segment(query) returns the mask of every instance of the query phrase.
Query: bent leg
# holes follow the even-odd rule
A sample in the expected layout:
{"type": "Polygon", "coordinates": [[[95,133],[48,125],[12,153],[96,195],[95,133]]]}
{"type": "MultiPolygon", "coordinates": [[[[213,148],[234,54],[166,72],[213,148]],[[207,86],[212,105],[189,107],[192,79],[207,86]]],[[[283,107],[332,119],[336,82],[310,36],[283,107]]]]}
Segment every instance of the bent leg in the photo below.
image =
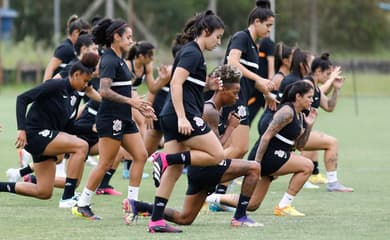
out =
{"type": "Polygon", "coordinates": [[[229,145],[225,150],[225,154],[226,158],[235,158],[239,159],[243,158],[248,151],[249,147],[249,126],[245,125],[239,125],[232,133],[229,139],[229,145]]]}
{"type": "Polygon", "coordinates": [[[170,208],[166,208],[164,212],[164,218],[169,221],[173,222],[180,225],[188,225],[192,224],[195,219],[200,211],[207,196],[207,191],[203,191],[196,194],[190,195],[186,195],[184,201],[184,203],[182,211],[178,211],[174,209],[170,208]]]}
{"type": "Polygon", "coordinates": [[[55,166],[56,164],[54,160],[49,159],[42,162],[34,163],[34,168],[37,180],[36,184],[25,182],[20,182],[16,183],[15,188],[16,193],[22,195],[35,197],[41,199],[47,199],[51,198],[54,186],[55,170],[55,166]]]}
{"type": "Polygon", "coordinates": [[[288,174],[292,173],[293,175],[290,180],[287,192],[289,194],[296,196],[299,191],[300,191],[304,184],[310,176],[313,169],[313,165],[312,161],[302,156],[291,153],[290,157],[286,163],[278,170],[271,175],[279,176],[288,174]]]}
{"type": "Polygon", "coordinates": [[[310,134],[309,138],[304,148],[305,151],[320,150],[325,150],[324,159],[325,167],[327,171],[336,171],[337,169],[338,155],[338,148],[337,139],[324,133],[316,131],[312,131],[310,134]]]}

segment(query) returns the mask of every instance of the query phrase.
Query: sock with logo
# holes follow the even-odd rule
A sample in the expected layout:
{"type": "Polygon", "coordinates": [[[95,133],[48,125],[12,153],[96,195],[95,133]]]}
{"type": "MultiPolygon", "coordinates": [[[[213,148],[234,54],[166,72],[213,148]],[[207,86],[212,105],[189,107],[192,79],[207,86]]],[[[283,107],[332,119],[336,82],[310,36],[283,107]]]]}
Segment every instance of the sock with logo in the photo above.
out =
{"type": "Polygon", "coordinates": [[[130,186],[129,184],[128,189],[128,199],[138,200],[139,191],[139,187],[130,186]]]}
{"type": "Polygon", "coordinates": [[[228,187],[222,184],[218,184],[216,188],[215,193],[220,194],[224,194],[228,191],[227,190],[228,187]]]}
{"type": "Polygon", "coordinates": [[[239,219],[244,216],[246,215],[246,210],[248,206],[250,198],[251,197],[245,196],[242,194],[240,194],[240,195],[237,206],[234,216],[235,219],[239,219]]]}
{"type": "Polygon", "coordinates": [[[333,183],[338,181],[337,175],[337,171],[328,171],[326,172],[327,178],[328,183],[333,183]]]}
{"type": "Polygon", "coordinates": [[[66,180],[62,197],[63,200],[72,198],[74,195],[77,182],[77,179],[68,178],[67,176],[66,180]]]}
{"type": "Polygon", "coordinates": [[[167,203],[168,201],[169,200],[161,197],[157,197],[156,195],[153,207],[153,211],[152,215],[151,220],[154,221],[162,220],[164,215],[164,211],[167,203]]]}
{"type": "Polygon", "coordinates": [[[14,182],[0,182],[0,192],[5,192],[16,193],[15,188],[16,183],[14,182]]]}
{"type": "Polygon", "coordinates": [[[104,188],[109,187],[109,183],[116,170],[115,169],[111,169],[106,172],[100,185],[99,188],[104,188]]]}
{"type": "Polygon", "coordinates": [[[279,203],[279,205],[278,203],[279,208],[283,208],[287,206],[291,206],[292,203],[295,197],[295,196],[292,195],[287,193],[286,191],[283,197],[279,203]]]}
{"type": "Polygon", "coordinates": [[[94,195],[95,191],[92,191],[88,189],[85,187],[77,203],[77,206],[82,207],[89,206],[93,195],[94,195]]]}
{"type": "Polygon", "coordinates": [[[168,154],[167,153],[166,158],[168,165],[176,164],[180,164],[189,165],[191,164],[191,158],[190,151],[186,151],[184,152],[173,154],[168,154]]]}

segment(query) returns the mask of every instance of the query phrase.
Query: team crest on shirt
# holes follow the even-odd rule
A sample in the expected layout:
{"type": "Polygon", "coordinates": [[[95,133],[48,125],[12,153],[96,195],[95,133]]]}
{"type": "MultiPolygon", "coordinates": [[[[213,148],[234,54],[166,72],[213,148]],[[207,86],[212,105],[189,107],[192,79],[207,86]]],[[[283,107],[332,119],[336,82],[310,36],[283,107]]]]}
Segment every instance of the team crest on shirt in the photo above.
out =
{"type": "Polygon", "coordinates": [[[70,101],[71,106],[74,106],[75,105],[77,100],[76,96],[73,96],[72,94],[70,101]]]}
{"type": "Polygon", "coordinates": [[[243,105],[241,105],[237,107],[237,113],[240,117],[241,119],[247,116],[247,111],[245,106],[243,105]]]}
{"type": "Polygon", "coordinates": [[[287,153],[285,151],[281,150],[275,150],[274,153],[274,155],[279,156],[277,157],[287,159],[287,153]]]}
{"type": "Polygon", "coordinates": [[[122,121],[117,119],[118,120],[114,120],[113,123],[113,130],[117,132],[120,131],[121,131],[122,127],[122,121]]]}

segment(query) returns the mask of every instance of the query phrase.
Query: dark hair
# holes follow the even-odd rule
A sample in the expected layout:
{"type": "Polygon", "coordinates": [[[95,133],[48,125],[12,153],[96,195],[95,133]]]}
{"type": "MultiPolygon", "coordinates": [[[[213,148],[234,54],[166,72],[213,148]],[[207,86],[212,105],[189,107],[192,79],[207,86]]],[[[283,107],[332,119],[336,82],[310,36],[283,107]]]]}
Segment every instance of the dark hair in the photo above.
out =
{"type": "Polygon", "coordinates": [[[242,75],[241,71],[236,67],[229,65],[225,64],[217,67],[209,74],[215,77],[220,77],[220,78],[223,82],[223,86],[231,84],[240,83],[240,78],[241,80],[242,75]]]}
{"type": "Polygon", "coordinates": [[[292,73],[298,76],[300,76],[301,80],[304,77],[302,72],[301,71],[301,64],[308,67],[309,66],[308,59],[307,59],[309,54],[307,52],[303,52],[300,48],[296,48],[293,53],[292,58],[291,69],[290,69],[292,73]]]}
{"type": "Polygon", "coordinates": [[[275,72],[278,72],[280,68],[283,64],[283,59],[288,59],[293,52],[293,48],[286,45],[282,42],[278,42],[275,47],[274,58],[274,66],[275,72]]]}
{"type": "Polygon", "coordinates": [[[75,73],[76,71],[80,71],[82,73],[89,73],[89,74],[94,72],[97,64],[99,60],[99,56],[97,54],[90,52],[83,54],[82,58],[74,64],[73,65],[70,70],[69,73],[71,75],[75,73]]]}
{"type": "Polygon", "coordinates": [[[256,19],[259,19],[261,23],[262,22],[266,21],[267,19],[271,17],[275,17],[275,15],[271,9],[259,7],[255,7],[249,14],[248,19],[248,26],[255,22],[256,19]]]}
{"type": "Polygon", "coordinates": [[[175,58],[178,51],[185,45],[178,42],[179,41],[174,40],[172,44],[171,51],[173,57],[175,58]]]}
{"type": "Polygon", "coordinates": [[[312,89],[314,90],[313,85],[310,83],[306,81],[302,80],[299,80],[295,82],[288,85],[285,89],[282,97],[280,101],[280,105],[281,105],[288,102],[295,102],[296,98],[296,94],[298,94],[302,96],[307,93],[312,89]]]}
{"type": "Polygon", "coordinates": [[[152,43],[145,41],[139,41],[132,46],[129,52],[127,59],[129,60],[133,60],[140,55],[149,56],[153,56],[153,50],[155,47],[152,43]]]}
{"type": "Polygon", "coordinates": [[[93,39],[93,40],[96,44],[103,45],[107,47],[110,47],[113,42],[114,36],[115,33],[119,34],[121,37],[125,31],[126,27],[130,27],[129,26],[125,21],[120,19],[114,20],[113,20],[109,18],[105,18],[101,20],[93,27],[92,31],[93,39]]]}
{"type": "Polygon", "coordinates": [[[79,36],[74,46],[75,50],[77,54],[78,57],[80,54],[81,49],[83,46],[88,47],[94,43],[92,39],[92,35],[90,34],[84,34],[80,36],[79,36]]]}
{"type": "Polygon", "coordinates": [[[81,18],[74,14],[75,15],[70,16],[67,22],[67,32],[68,34],[72,34],[73,31],[78,30],[81,32],[87,30],[89,30],[91,27],[89,23],[85,20],[81,18]]]}
{"type": "Polygon", "coordinates": [[[103,18],[101,16],[97,15],[98,16],[94,16],[91,21],[92,25],[93,26],[97,25],[97,23],[103,18]]]}
{"type": "Polygon", "coordinates": [[[269,0],[256,0],[256,5],[257,7],[271,9],[271,4],[269,0]]]}
{"type": "Polygon", "coordinates": [[[315,73],[314,72],[318,67],[322,71],[329,69],[332,65],[332,64],[329,58],[330,58],[330,54],[326,52],[324,53],[322,53],[321,56],[314,59],[311,66],[311,73],[315,73]]]}
{"type": "Polygon", "coordinates": [[[207,10],[203,12],[198,14],[187,21],[184,28],[182,32],[176,35],[176,41],[179,40],[181,44],[184,43],[184,44],[195,39],[196,37],[200,36],[203,30],[207,30],[210,34],[214,32],[214,30],[224,28],[224,24],[222,20],[210,10],[207,10]]]}

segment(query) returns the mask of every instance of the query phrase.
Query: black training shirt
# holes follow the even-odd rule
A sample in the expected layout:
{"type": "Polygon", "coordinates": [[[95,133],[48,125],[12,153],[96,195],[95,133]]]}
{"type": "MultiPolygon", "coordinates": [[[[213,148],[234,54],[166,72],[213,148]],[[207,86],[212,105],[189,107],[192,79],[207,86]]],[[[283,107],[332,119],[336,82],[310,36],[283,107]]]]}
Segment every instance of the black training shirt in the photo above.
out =
{"type": "MultiPolygon", "coordinates": [[[[185,69],[189,72],[189,75],[183,84],[183,102],[184,108],[186,113],[197,116],[202,116],[203,110],[204,101],[203,96],[203,92],[205,85],[207,70],[206,64],[201,50],[196,42],[193,41],[186,44],[177,54],[173,65],[172,74],[178,66],[185,69]]],[[[172,102],[171,91],[160,115],[161,116],[172,114],[175,114],[175,110],[172,102]]]]}
{"type": "Polygon", "coordinates": [[[73,94],[74,90],[70,84],[69,79],[51,79],[21,94],[17,98],[16,108],[17,120],[17,126],[19,130],[35,130],[48,129],[68,132],[71,133],[78,133],[89,132],[90,129],[75,128],[72,116],[77,99],[73,94]],[[32,103],[31,107],[26,115],[27,108],[30,103],[32,103]]]}
{"type": "MultiPolygon", "coordinates": [[[[101,57],[101,61],[99,71],[100,79],[107,78],[112,79],[111,89],[117,93],[126,97],[131,97],[131,84],[132,74],[129,70],[127,65],[124,59],[117,56],[115,52],[110,48],[106,49],[101,57]]],[[[103,116],[114,116],[119,118],[123,120],[131,120],[131,106],[127,104],[115,102],[108,100],[103,98],[99,108],[98,117],[103,116]]]]}
{"type": "MultiPolygon", "coordinates": [[[[237,32],[231,39],[228,44],[225,57],[225,65],[228,61],[227,57],[228,59],[229,54],[232,49],[236,49],[241,51],[241,55],[240,62],[244,67],[248,69],[248,70],[257,74],[259,68],[258,61],[259,63],[258,51],[255,43],[252,39],[250,35],[249,30],[245,29],[247,30],[237,32]]],[[[249,79],[245,77],[242,77],[240,83],[241,89],[239,95],[239,99],[246,103],[253,94],[255,90],[255,81],[249,79]]]]}
{"type": "Polygon", "coordinates": [[[77,59],[77,55],[75,51],[74,47],[71,41],[67,38],[62,42],[60,44],[55,50],[54,55],[54,57],[60,59],[62,62],[60,66],[54,71],[53,76],[54,76],[59,72],[70,62],[75,59],[77,59]]]}

